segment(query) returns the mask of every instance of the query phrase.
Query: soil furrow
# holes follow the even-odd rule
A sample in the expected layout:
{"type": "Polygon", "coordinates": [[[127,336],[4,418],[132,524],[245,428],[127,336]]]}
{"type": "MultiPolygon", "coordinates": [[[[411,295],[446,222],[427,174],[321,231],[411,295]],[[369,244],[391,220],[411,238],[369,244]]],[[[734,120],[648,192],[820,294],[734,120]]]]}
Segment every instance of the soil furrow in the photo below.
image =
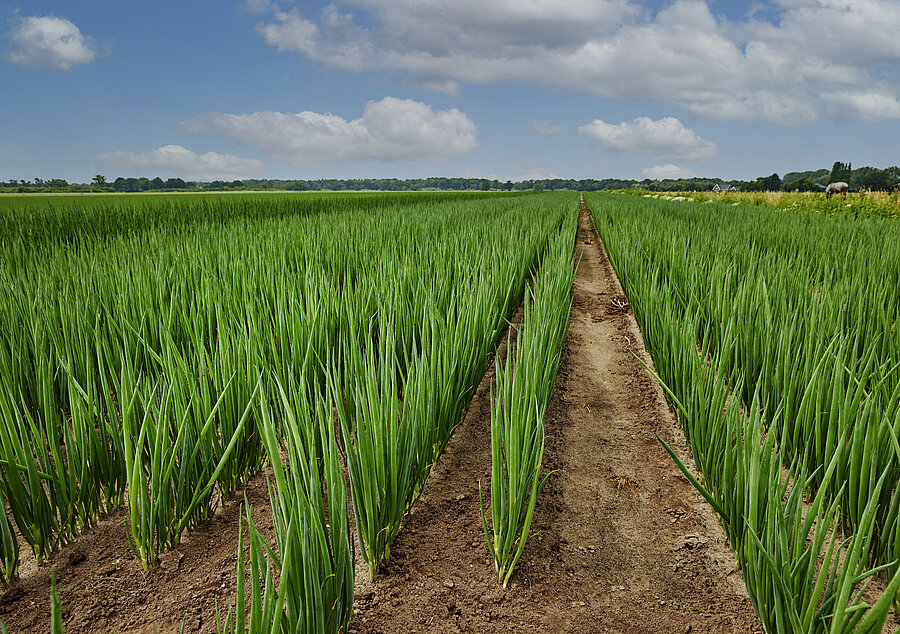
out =
{"type": "Polygon", "coordinates": [[[658,387],[634,355],[650,363],[636,323],[586,209],[582,208],[577,241],[580,263],[575,282],[571,321],[547,422],[546,464],[557,471],[539,498],[534,527],[537,532],[527,546],[507,591],[499,587],[484,541],[478,517],[478,482],[487,487],[490,477],[490,413],[487,380],[481,388],[393,548],[390,561],[374,582],[358,580],[357,615],[350,627],[357,632],[761,632],[723,532],[711,510],[681,474],[655,438],[656,433],[681,450],[683,460],[690,464],[681,432],[658,387]]]}

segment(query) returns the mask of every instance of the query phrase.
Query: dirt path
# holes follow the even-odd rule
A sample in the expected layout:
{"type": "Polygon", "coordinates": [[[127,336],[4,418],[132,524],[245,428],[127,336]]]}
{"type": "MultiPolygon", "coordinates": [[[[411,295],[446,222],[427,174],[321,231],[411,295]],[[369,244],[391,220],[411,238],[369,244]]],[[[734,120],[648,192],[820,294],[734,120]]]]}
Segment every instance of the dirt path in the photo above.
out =
{"type": "MultiPolygon", "coordinates": [[[[494,370],[487,373],[463,423],[458,428],[392,549],[391,559],[373,583],[361,562],[357,569],[356,610],[351,632],[440,632],[760,632],[732,555],[712,512],[680,474],[654,437],[657,432],[671,444],[684,441],[659,389],[630,351],[649,361],[635,323],[586,211],[582,211],[577,244],[581,262],[575,284],[572,318],[555,392],[548,411],[545,463],[558,470],[540,496],[531,538],[507,591],[498,585],[482,534],[478,512],[478,481],[490,485],[490,386],[494,370]]],[[[145,575],[127,546],[125,512],[115,513],[54,555],[66,632],[177,632],[184,615],[188,632],[214,632],[215,605],[226,610],[233,601],[239,499],[234,499],[145,575]]],[[[0,592],[0,616],[15,634],[49,631],[49,567],[28,565],[17,585],[0,592]]],[[[259,528],[270,537],[271,521],[264,478],[253,478],[247,490],[259,528]]]]}
{"type": "Polygon", "coordinates": [[[582,259],[575,282],[571,323],[547,423],[546,463],[558,470],[540,496],[535,522],[536,535],[528,544],[507,592],[498,586],[478,520],[478,480],[487,486],[490,478],[490,415],[486,381],[433,473],[425,491],[392,550],[391,561],[372,584],[363,573],[357,583],[357,615],[350,627],[357,632],[761,632],[724,535],[711,510],[681,475],[654,436],[683,445],[683,437],[657,386],[630,351],[649,361],[636,324],[585,207],[580,218],[577,248],[582,259]]]}

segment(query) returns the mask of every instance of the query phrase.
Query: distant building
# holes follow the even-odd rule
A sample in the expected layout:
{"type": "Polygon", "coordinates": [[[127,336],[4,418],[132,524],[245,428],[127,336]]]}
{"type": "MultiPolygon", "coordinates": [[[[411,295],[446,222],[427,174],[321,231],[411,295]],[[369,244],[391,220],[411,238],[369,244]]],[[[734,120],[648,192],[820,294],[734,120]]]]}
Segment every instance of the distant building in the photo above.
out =
{"type": "Polygon", "coordinates": [[[732,185],[721,183],[723,184],[717,184],[713,186],[712,191],[715,192],[739,191],[738,188],[731,186],[732,185]]]}

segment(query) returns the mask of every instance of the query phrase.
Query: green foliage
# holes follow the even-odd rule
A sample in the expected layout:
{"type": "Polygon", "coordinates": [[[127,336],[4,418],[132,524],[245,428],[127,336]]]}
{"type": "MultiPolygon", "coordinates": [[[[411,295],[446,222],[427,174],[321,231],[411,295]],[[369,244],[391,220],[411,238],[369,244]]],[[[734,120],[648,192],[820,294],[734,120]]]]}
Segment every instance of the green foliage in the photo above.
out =
{"type": "Polygon", "coordinates": [[[894,327],[900,314],[898,279],[890,274],[900,263],[899,226],[890,219],[782,211],[768,206],[680,203],[631,197],[593,198],[596,223],[637,318],[660,379],[679,417],[702,479],[693,482],[719,513],[759,617],[769,632],[880,632],[900,584],[900,495],[894,485],[900,476],[900,340],[894,327]],[[883,576],[886,589],[871,607],[861,596],[878,574],[883,576]]]}
{"type": "Polygon", "coordinates": [[[50,628],[51,634],[63,634],[63,628],[61,604],[57,591],[56,578],[56,567],[51,568],[51,599],[50,622],[50,628]]]}
{"type": "Polygon", "coordinates": [[[762,192],[781,191],[782,187],[782,182],[777,173],[774,173],[767,177],[759,177],[754,181],[742,184],[739,188],[743,191],[755,191],[762,192]]]}
{"type": "Polygon", "coordinates": [[[821,191],[820,185],[814,181],[808,178],[801,178],[784,183],[783,188],[784,192],[792,192],[796,191],[803,192],[817,192],[821,191]]]}
{"type": "Polygon", "coordinates": [[[820,169],[820,170],[796,172],[789,172],[784,174],[783,178],[784,182],[789,182],[797,180],[808,179],[823,187],[828,184],[830,176],[830,170],[826,169],[820,169]]]}
{"type": "MultiPolygon", "coordinates": [[[[465,411],[528,282],[573,198],[572,194],[421,194],[304,194],[69,197],[0,199],[0,337],[0,489],[18,529],[39,560],[92,524],[103,511],[126,504],[131,544],[145,568],[236,490],[268,457],[276,477],[270,494],[275,507],[278,554],[264,546],[248,515],[251,550],[251,622],[264,629],[278,619],[288,631],[344,629],[352,607],[352,546],[346,525],[349,503],[338,466],[340,450],[347,466],[363,554],[373,571],[386,556],[403,520],[465,411]]],[[[2,539],[11,522],[0,524],[0,558],[5,575],[14,575],[16,553],[2,539]]]]}
{"type": "Polygon", "coordinates": [[[563,220],[560,229],[551,239],[532,291],[526,292],[522,323],[511,339],[505,364],[496,361],[497,375],[491,410],[492,468],[490,496],[491,526],[489,530],[480,488],[479,495],[483,532],[500,581],[506,587],[528,539],[537,496],[550,474],[543,472],[544,427],[543,422],[558,370],[563,341],[568,327],[574,269],[573,243],[578,219],[575,207],[563,220]]]}
{"type": "Polygon", "coordinates": [[[850,183],[852,175],[852,167],[850,163],[844,163],[836,161],[833,166],[830,175],[830,182],[834,183],[837,182],[843,182],[850,183]]]}
{"type": "Polygon", "coordinates": [[[9,584],[15,579],[18,573],[19,555],[19,547],[17,539],[11,523],[6,513],[6,500],[2,490],[0,490],[0,532],[0,584],[9,584]]]}
{"type": "Polygon", "coordinates": [[[277,396],[274,405],[264,396],[261,408],[265,443],[274,474],[274,484],[270,489],[277,546],[277,553],[268,546],[255,527],[249,505],[245,506],[250,550],[250,601],[249,618],[246,603],[247,582],[243,529],[239,526],[237,582],[237,601],[223,623],[216,619],[219,634],[306,633],[346,633],[352,613],[355,568],[349,520],[349,507],[334,435],[331,430],[332,404],[325,396],[313,395],[312,401],[305,399],[302,385],[290,383],[286,389],[276,382],[277,396]]]}

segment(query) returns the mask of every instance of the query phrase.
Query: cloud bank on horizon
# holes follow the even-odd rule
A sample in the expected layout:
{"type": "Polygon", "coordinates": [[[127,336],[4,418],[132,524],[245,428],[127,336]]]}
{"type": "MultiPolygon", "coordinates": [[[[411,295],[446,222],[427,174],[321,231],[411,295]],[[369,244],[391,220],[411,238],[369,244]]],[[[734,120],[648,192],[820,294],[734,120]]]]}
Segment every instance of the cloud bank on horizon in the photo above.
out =
{"type": "Polygon", "coordinates": [[[269,1],[251,0],[247,8],[265,16],[256,27],[263,40],[280,51],[296,53],[323,65],[349,71],[396,70],[408,72],[420,85],[457,95],[463,84],[536,83],[552,88],[585,91],[615,100],[671,102],[700,117],[713,120],[747,121],[760,120],[788,126],[806,125],[825,117],[876,121],[900,118],[897,88],[900,53],[900,4],[894,0],[778,0],[768,4],[775,16],[770,21],[754,16],[739,22],[716,17],[703,0],[676,0],[654,14],[632,0],[496,0],[487,4],[480,0],[337,0],[312,17],[293,7],[269,1]]]}
{"type": "Polygon", "coordinates": [[[116,151],[95,156],[92,160],[97,166],[129,170],[148,170],[163,176],[176,176],[191,180],[205,181],[218,180],[237,180],[259,174],[265,170],[264,162],[254,159],[245,159],[229,154],[223,154],[212,152],[197,154],[180,145],[167,145],[148,152],[132,151],[116,151]]]}

